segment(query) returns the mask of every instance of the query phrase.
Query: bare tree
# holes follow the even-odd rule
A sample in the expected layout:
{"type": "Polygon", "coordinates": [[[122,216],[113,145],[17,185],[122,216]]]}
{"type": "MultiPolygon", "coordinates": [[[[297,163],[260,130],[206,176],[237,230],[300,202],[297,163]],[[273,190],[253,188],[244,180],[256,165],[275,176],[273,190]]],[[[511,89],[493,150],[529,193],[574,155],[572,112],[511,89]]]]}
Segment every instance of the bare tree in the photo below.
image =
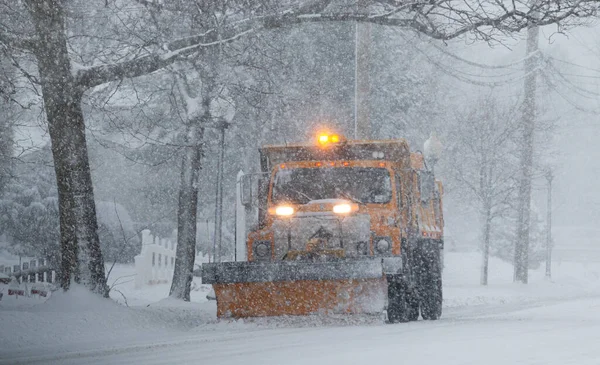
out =
{"type": "MultiPolygon", "coordinates": [[[[184,70],[175,74],[178,86],[178,90],[186,112],[184,144],[186,145],[184,154],[182,158],[178,210],[178,234],[177,238],[178,242],[175,266],[170,296],[189,301],[196,247],[196,230],[198,199],[198,185],[204,144],[203,140],[205,129],[211,123],[210,103],[214,95],[215,83],[214,72],[209,68],[198,68],[202,80],[200,90],[194,90],[184,70]]],[[[209,62],[208,65],[215,65],[215,62],[209,62]]]]}
{"type": "Polygon", "coordinates": [[[451,178],[463,189],[465,201],[477,200],[481,219],[482,247],[481,285],[488,285],[488,264],[491,236],[495,219],[506,214],[514,200],[517,187],[515,176],[518,170],[516,160],[516,148],[517,121],[512,106],[502,106],[490,95],[476,102],[476,107],[467,112],[466,115],[460,115],[450,130],[448,141],[452,141],[452,145],[448,149],[453,157],[451,161],[460,161],[448,169],[451,178]]]}

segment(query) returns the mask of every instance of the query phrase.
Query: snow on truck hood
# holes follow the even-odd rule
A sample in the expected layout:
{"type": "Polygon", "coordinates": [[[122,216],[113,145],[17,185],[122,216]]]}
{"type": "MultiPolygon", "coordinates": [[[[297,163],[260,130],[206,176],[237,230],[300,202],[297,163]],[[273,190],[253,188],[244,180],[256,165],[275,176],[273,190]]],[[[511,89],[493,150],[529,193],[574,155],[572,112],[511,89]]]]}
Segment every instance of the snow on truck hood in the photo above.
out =
{"type": "Polygon", "coordinates": [[[352,203],[351,201],[344,199],[318,199],[316,200],[312,200],[305,204],[308,204],[306,205],[321,204],[337,204],[352,203]]]}

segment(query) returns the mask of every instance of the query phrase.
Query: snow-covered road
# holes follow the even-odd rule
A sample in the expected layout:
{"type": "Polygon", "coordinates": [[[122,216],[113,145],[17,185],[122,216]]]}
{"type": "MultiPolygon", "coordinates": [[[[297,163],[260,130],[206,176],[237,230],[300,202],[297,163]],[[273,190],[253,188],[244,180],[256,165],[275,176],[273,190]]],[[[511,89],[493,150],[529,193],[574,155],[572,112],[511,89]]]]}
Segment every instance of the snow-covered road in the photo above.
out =
{"type": "MultiPolygon", "coordinates": [[[[27,298],[5,298],[0,304],[0,364],[209,364],[213,365],[322,364],[441,364],[445,365],[462,364],[492,365],[527,364],[561,365],[570,364],[600,364],[600,274],[600,264],[564,263],[555,266],[553,281],[544,280],[543,269],[531,272],[531,284],[521,285],[512,283],[512,267],[497,260],[491,260],[493,270],[488,288],[478,285],[478,254],[451,253],[446,258],[443,319],[433,322],[423,321],[386,326],[379,317],[301,317],[252,319],[243,321],[219,320],[215,318],[215,303],[205,301],[207,287],[197,287],[189,304],[162,298],[168,293],[168,285],[140,290],[124,285],[119,287],[133,307],[129,308],[97,297],[85,289],[76,287],[66,293],[56,292],[47,302],[27,304],[27,298]]],[[[124,266],[118,275],[130,275],[124,266]]]]}
{"type": "Polygon", "coordinates": [[[0,363],[55,364],[217,364],[311,364],[442,364],[446,365],[485,364],[561,364],[600,364],[600,296],[576,299],[543,301],[516,306],[508,305],[485,305],[467,308],[448,309],[443,320],[432,322],[421,321],[414,323],[391,325],[380,324],[375,320],[371,323],[352,326],[294,327],[278,328],[249,325],[214,327],[209,331],[177,336],[168,340],[128,341],[110,344],[105,338],[97,348],[52,354],[3,358],[0,363]]]}

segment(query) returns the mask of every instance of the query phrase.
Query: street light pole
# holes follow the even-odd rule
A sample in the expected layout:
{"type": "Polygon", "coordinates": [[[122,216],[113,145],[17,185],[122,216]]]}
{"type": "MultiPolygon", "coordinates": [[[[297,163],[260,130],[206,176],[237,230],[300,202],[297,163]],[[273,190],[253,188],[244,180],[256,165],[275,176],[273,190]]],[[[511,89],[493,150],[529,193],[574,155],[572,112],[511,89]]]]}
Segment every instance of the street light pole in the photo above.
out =
{"type": "Polygon", "coordinates": [[[220,131],[219,152],[217,175],[216,192],[215,215],[215,226],[213,252],[213,262],[221,262],[221,241],[223,202],[223,191],[222,187],[224,158],[224,146],[225,130],[229,127],[230,123],[223,119],[221,119],[217,127],[220,131]]]}
{"type": "Polygon", "coordinates": [[[546,278],[551,279],[551,262],[552,240],[551,226],[552,210],[552,181],[554,177],[551,167],[546,171],[546,177],[548,185],[547,190],[547,221],[546,244],[546,270],[545,274],[546,278]]]}

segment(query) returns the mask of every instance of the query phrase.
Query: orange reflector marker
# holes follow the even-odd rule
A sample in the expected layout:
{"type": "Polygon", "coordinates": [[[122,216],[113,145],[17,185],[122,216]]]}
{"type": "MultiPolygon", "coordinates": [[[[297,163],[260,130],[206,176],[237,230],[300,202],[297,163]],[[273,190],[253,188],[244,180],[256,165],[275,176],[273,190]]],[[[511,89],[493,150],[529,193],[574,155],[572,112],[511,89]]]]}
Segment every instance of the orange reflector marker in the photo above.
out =
{"type": "Polygon", "coordinates": [[[285,164],[281,164],[280,167],[282,169],[286,168],[285,167],[285,164]]]}
{"type": "Polygon", "coordinates": [[[343,166],[349,166],[349,162],[345,161],[343,162],[343,166]]]}
{"type": "Polygon", "coordinates": [[[322,163],[321,162],[317,162],[315,165],[318,167],[321,167],[322,165],[322,163]]]}
{"type": "Polygon", "coordinates": [[[329,165],[331,166],[335,166],[335,163],[334,162],[330,162],[329,165]]]}
{"type": "Polygon", "coordinates": [[[385,167],[385,163],[381,162],[379,164],[380,167],[385,167]]]}

